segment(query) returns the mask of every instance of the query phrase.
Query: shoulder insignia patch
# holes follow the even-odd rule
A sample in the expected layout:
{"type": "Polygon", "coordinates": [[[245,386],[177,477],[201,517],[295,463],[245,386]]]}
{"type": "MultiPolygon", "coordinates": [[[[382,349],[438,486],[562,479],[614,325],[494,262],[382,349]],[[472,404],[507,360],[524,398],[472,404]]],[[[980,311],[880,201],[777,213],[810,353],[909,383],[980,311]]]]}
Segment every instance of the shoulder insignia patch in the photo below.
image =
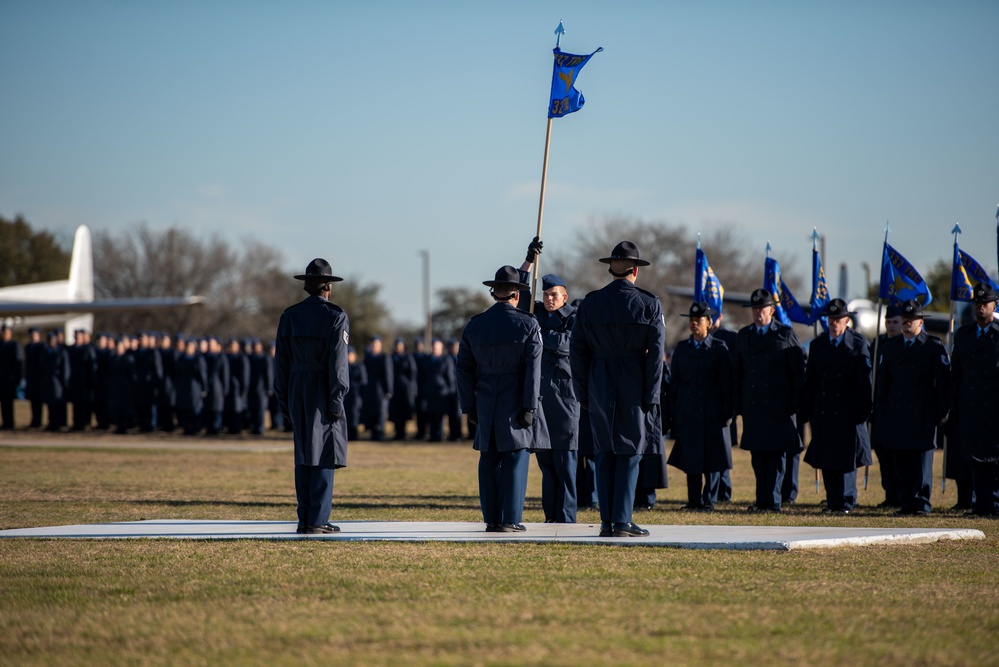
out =
{"type": "Polygon", "coordinates": [[[345,345],[349,345],[349,333],[345,328],[342,332],[342,338],[345,345]]]}
{"type": "Polygon", "coordinates": [[[948,355],[945,354],[941,355],[941,361],[943,365],[948,366],[949,364],[949,360],[948,355]]]}

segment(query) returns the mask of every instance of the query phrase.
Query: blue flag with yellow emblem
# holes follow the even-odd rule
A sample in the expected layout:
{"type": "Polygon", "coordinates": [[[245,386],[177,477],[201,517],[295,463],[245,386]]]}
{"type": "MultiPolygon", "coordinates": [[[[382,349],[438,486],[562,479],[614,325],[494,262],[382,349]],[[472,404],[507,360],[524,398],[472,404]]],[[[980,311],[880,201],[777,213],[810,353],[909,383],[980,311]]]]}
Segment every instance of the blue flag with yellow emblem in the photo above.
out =
{"type": "Polygon", "coordinates": [[[715,317],[721,314],[722,310],[724,290],[722,285],[711,268],[704,252],[698,247],[696,251],[694,289],[694,302],[704,301],[716,313],[715,317]]]}
{"type": "Polygon", "coordinates": [[[807,325],[812,323],[782,279],[779,264],[775,259],[767,257],[765,261],[764,289],[768,290],[773,296],[776,303],[775,314],[782,324],[789,326],[794,322],[807,325]]]}
{"type": "Polygon", "coordinates": [[[813,287],[810,299],[810,319],[812,324],[819,322],[824,330],[828,330],[828,322],[826,317],[821,314],[827,306],[830,299],[826,279],[820,257],[817,249],[813,246],[812,267],[812,283],[813,287]]]}
{"type": "Polygon", "coordinates": [[[958,248],[957,242],[954,246],[954,259],[952,273],[951,300],[969,302],[973,301],[973,287],[979,282],[992,285],[993,289],[999,290],[999,284],[992,280],[985,269],[971,256],[958,248]]]}
{"type": "Polygon", "coordinates": [[[582,93],[574,87],[579,72],[594,54],[604,49],[600,48],[588,55],[577,55],[561,52],[560,48],[556,47],[552,50],[554,54],[554,64],[548,118],[560,117],[579,110],[585,103],[582,93]]]}
{"type": "Polygon", "coordinates": [[[924,296],[926,301],[921,301],[923,308],[932,302],[932,297],[927,284],[916,270],[905,258],[886,242],[884,248],[879,293],[879,298],[887,298],[891,305],[899,305],[904,301],[924,296]]]}

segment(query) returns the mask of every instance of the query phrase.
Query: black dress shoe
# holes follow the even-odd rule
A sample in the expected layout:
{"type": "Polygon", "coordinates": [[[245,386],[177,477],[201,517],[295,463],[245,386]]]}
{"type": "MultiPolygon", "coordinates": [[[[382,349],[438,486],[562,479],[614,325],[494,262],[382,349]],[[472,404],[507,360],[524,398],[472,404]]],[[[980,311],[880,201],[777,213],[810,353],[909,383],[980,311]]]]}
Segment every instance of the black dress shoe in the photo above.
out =
{"type": "Polygon", "coordinates": [[[613,536],[613,531],[611,522],[602,522],[599,537],[609,537],[613,536]]]}
{"type": "Polygon", "coordinates": [[[648,511],[652,510],[654,506],[652,504],[645,503],[634,506],[634,510],[644,511],[648,511]]]}
{"type": "Polygon", "coordinates": [[[693,511],[702,509],[702,506],[699,504],[686,503],[679,509],[686,511],[693,511]]]}
{"type": "Polygon", "coordinates": [[[899,502],[886,500],[877,505],[877,508],[885,509],[892,508],[899,508],[899,502]]]}
{"type": "Polygon", "coordinates": [[[327,534],[340,532],[340,528],[330,523],[316,526],[308,526],[307,532],[311,534],[327,534]]]}
{"type": "Polygon", "coordinates": [[[503,532],[500,524],[487,524],[484,532],[503,532]]]}
{"type": "Polygon", "coordinates": [[[631,522],[626,523],[617,523],[613,524],[612,537],[625,537],[648,536],[650,532],[631,522]]]}
{"type": "Polygon", "coordinates": [[[527,530],[525,526],[519,522],[515,524],[501,524],[499,527],[501,532],[509,533],[510,532],[523,532],[527,530]]]}
{"type": "Polygon", "coordinates": [[[296,529],[296,533],[299,534],[306,534],[308,531],[307,526],[303,525],[304,524],[299,524],[296,529]]]}
{"type": "Polygon", "coordinates": [[[973,508],[971,503],[958,502],[960,503],[955,504],[951,509],[955,511],[972,510],[973,508]]]}
{"type": "Polygon", "coordinates": [[[826,507],[821,510],[821,513],[826,514],[838,514],[847,515],[851,513],[851,510],[846,508],[834,508],[826,507]]]}

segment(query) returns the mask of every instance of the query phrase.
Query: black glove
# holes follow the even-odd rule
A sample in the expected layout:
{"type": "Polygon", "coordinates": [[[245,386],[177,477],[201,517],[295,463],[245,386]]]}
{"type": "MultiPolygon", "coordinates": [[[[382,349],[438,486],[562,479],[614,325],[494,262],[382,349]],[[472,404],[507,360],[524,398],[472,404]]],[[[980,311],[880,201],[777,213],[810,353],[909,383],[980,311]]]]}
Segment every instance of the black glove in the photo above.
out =
{"type": "Polygon", "coordinates": [[[526,261],[532,264],[538,255],[541,254],[543,247],[543,243],[537,235],[529,245],[527,250],[526,261]]]}
{"type": "Polygon", "coordinates": [[[523,428],[530,428],[534,422],[534,410],[530,409],[522,409],[517,416],[517,423],[523,428]]]}
{"type": "Polygon", "coordinates": [[[333,424],[339,421],[342,415],[341,411],[331,410],[327,410],[325,414],[326,418],[329,423],[333,424]]]}
{"type": "Polygon", "coordinates": [[[478,423],[477,411],[473,409],[467,413],[467,417],[468,423],[473,425],[477,425],[478,423]]]}

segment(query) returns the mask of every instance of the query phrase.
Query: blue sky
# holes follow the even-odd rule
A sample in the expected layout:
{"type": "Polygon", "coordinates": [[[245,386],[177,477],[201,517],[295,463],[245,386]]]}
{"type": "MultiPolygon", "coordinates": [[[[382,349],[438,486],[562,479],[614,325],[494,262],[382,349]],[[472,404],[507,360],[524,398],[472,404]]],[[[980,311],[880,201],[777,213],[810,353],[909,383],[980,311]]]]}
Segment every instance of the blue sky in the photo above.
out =
{"type": "Polygon", "coordinates": [[[858,288],[862,261],[878,266],[885,220],[891,220],[891,243],[921,270],[950,255],[954,222],[962,225],[961,246],[993,272],[997,266],[995,206],[999,201],[999,2],[990,1],[772,2],[425,2],[0,0],[0,215],[18,215],[68,241],[77,223],[99,230],[126,229],[138,222],[268,242],[282,251],[292,274],[317,255],[328,258],[339,275],[383,285],[383,296],[399,322],[418,322],[422,314],[420,249],[431,250],[433,286],[478,285],[504,263],[519,263],[536,226],[555,25],[564,20],[563,51],[583,54],[603,46],[577,79],[587,101],[584,110],[554,121],[544,222],[546,248],[557,249],[607,215],[671,221],[706,233],[721,222],[737,225],[762,263],[768,238],[777,258],[806,270],[813,226],[826,236],[826,271],[845,261],[858,288]]]}

